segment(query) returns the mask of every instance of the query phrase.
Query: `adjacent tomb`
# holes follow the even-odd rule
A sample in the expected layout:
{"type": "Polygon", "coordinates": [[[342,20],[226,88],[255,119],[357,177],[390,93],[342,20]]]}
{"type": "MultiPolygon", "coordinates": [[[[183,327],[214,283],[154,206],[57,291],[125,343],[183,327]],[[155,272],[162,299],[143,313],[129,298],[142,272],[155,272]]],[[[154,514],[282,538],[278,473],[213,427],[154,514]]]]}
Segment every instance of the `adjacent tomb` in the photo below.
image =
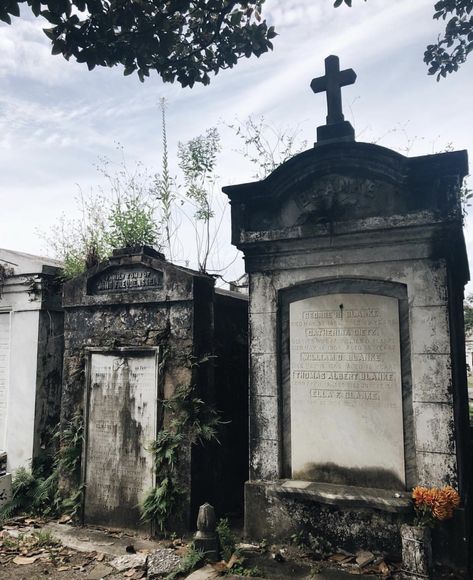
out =
{"type": "Polygon", "coordinates": [[[8,471],[14,471],[20,467],[30,468],[32,461],[38,458],[50,446],[52,435],[59,421],[63,343],[63,317],[61,305],[60,263],[55,260],[0,248],[0,449],[7,452],[8,471]]]}
{"type": "Polygon", "coordinates": [[[327,76],[312,82],[313,91],[328,90],[328,124],[319,128],[316,146],[290,159],[262,181],[225,187],[232,209],[232,243],[244,252],[249,281],[250,339],[250,478],[246,485],[245,526],[247,536],[281,541],[302,530],[346,549],[370,548],[390,551],[400,549],[399,525],[410,518],[410,490],[416,485],[458,487],[463,501],[443,540],[451,542],[441,553],[465,564],[468,544],[470,449],[462,308],[463,290],[469,274],[462,228],[461,183],[468,171],[466,151],[409,158],[374,144],[354,142],[352,126],[342,118],[340,87],[356,79],[353,71],[339,71],[337,56],[326,60],[327,76]]]}
{"type": "Polygon", "coordinates": [[[243,512],[243,484],[248,476],[247,453],[247,296],[215,289],[215,280],[211,276],[173,265],[165,260],[163,255],[148,247],[115,250],[112,257],[66,284],[64,289],[65,331],[64,382],[61,419],[63,426],[78,412],[84,417],[85,439],[82,460],[82,482],[84,486],[83,518],[85,522],[125,528],[142,528],[139,505],[161,474],[156,473],[150,447],[163,430],[171,429],[173,417],[166,403],[180,390],[192,387],[205,406],[219,411],[222,422],[219,437],[221,444],[195,445],[180,450],[177,471],[180,510],[167,522],[168,530],[187,528],[194,522],[199,506],[207,500],[215,505],[218,515],[243,512]]]}

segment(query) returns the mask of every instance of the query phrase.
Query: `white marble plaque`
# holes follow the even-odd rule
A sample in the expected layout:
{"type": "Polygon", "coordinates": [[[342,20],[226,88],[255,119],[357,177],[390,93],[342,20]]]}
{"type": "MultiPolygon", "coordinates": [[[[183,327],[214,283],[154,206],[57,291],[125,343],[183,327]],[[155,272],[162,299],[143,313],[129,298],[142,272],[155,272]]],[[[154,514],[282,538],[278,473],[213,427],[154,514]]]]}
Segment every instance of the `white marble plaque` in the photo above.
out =
{"type": "Polygon", "coordinates": [[[405,481],[399,318],[397,299],[373,294],[344,294],[340,293],[313,297],[291,303],[290,310],[291,465],[293,479],[321,481],[388,488],[404,487],[405,481]]]}
{"type": "Polygon", "coordinates": [[[154,484],[152,455],[145,448],[156,438],[157,412],[157,372],[155,354],[120,356],[113,354],[92,353],[90,361],[90,368],[85,479],[86,486],[84,514],[86,522],[121,527],[137,527],[140,516],[138,506],[144,495],[154,484]]]}
{"type": "Polygon", "coordinates": [[[6,431],[7,409],[9,374],[10,342],[10,313],[0,313],[0,449],[6,450],[6,431]]]}

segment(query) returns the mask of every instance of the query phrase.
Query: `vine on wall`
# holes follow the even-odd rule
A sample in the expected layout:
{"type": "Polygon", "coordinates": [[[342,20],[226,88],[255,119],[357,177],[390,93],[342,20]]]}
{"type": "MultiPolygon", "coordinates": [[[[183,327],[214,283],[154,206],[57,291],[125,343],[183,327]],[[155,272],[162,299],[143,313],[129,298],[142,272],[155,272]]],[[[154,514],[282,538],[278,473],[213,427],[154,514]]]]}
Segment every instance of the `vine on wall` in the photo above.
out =
{"type": "Polygon", "coordinates": [[[170,517],[176,510],[179,500],[183,496],[184,492],[179,483],[178,470],[179,460],[185,450],[195,444],[201,444],[205,441],[217,440],[217,430],[221,422],[218,413],[196,395],[196,386],[179,385],[176,389],[174,395],[168,399],[161,401],[165,410],[170,418],[168,426],[160,430],[156,440],[151,443],[148,449],[153,454],[156,477],[156,485],[146,495],[141,505],[142,520],[154,523],[163,533],[170,517]]]}

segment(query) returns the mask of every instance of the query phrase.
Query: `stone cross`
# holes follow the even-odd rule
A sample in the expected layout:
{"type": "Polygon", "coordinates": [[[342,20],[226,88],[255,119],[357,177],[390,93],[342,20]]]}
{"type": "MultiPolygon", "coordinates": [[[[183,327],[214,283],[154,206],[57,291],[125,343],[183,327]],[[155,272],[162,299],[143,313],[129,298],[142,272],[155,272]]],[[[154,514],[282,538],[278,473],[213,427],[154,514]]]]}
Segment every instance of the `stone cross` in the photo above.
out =
{"type": "Polygon", "coordinates": [[[356,79],[356,75],[353,69],[347,69],[340,72],[339,57],[332,55],[325,58],[325,76],[314,78],[310,85],[314,93],[326,92],[328,113],[327,118],[327,125],[335,124],[344,122],[344,117],[342,109],[341,87],[354,84],[356,79]]]}

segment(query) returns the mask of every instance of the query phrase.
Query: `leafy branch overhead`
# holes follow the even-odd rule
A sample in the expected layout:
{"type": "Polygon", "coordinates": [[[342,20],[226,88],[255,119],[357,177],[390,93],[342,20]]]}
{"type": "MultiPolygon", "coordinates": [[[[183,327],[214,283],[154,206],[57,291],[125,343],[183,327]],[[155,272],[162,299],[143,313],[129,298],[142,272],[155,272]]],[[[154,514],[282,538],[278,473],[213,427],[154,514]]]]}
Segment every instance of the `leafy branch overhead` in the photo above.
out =
{"type": "MultiPolygon", "coordinates": [[[[434,19],[446,21],[446,25],[443,37],[439,37],[436,43],[428,45],[424,53],[424,62],[429,66],[428,73],[432,75],[437,75],[437,80],[449,74],[458,70],[459,66],[465,62],[469,54],[473,49],[473,0],[440,0],[434,4],[434,19]]],[[[338,7],[343,4],[352,7],[352,0],[335,0],[334,6],[338,7]]]]}
{"type": "Polygon", "coordinates": [[[20,4],[28,4],[35,16],[43,16],[52,26],[44,31],[52,43],[52,54],[62,54],[66,59],[75,58],[78,62],[86,63],[90,70],[97,66],[107,66],[122,65],[126,76],[136,71],[141,81],[153,71],[157,72],[165,82],[178,81],[183,87],[192,86],[197,82],[209,84],[211,74],[217,74],[219,70],[233,67],[243,57],[259,56],[272,48],[271,40],[277,34],[261,17],[261,7],[265,0],[168,0],[164,2],[153,0],[3,0],[0,4],[0,20],[11,24],[11,16],[20,16],[20,4]]]}

